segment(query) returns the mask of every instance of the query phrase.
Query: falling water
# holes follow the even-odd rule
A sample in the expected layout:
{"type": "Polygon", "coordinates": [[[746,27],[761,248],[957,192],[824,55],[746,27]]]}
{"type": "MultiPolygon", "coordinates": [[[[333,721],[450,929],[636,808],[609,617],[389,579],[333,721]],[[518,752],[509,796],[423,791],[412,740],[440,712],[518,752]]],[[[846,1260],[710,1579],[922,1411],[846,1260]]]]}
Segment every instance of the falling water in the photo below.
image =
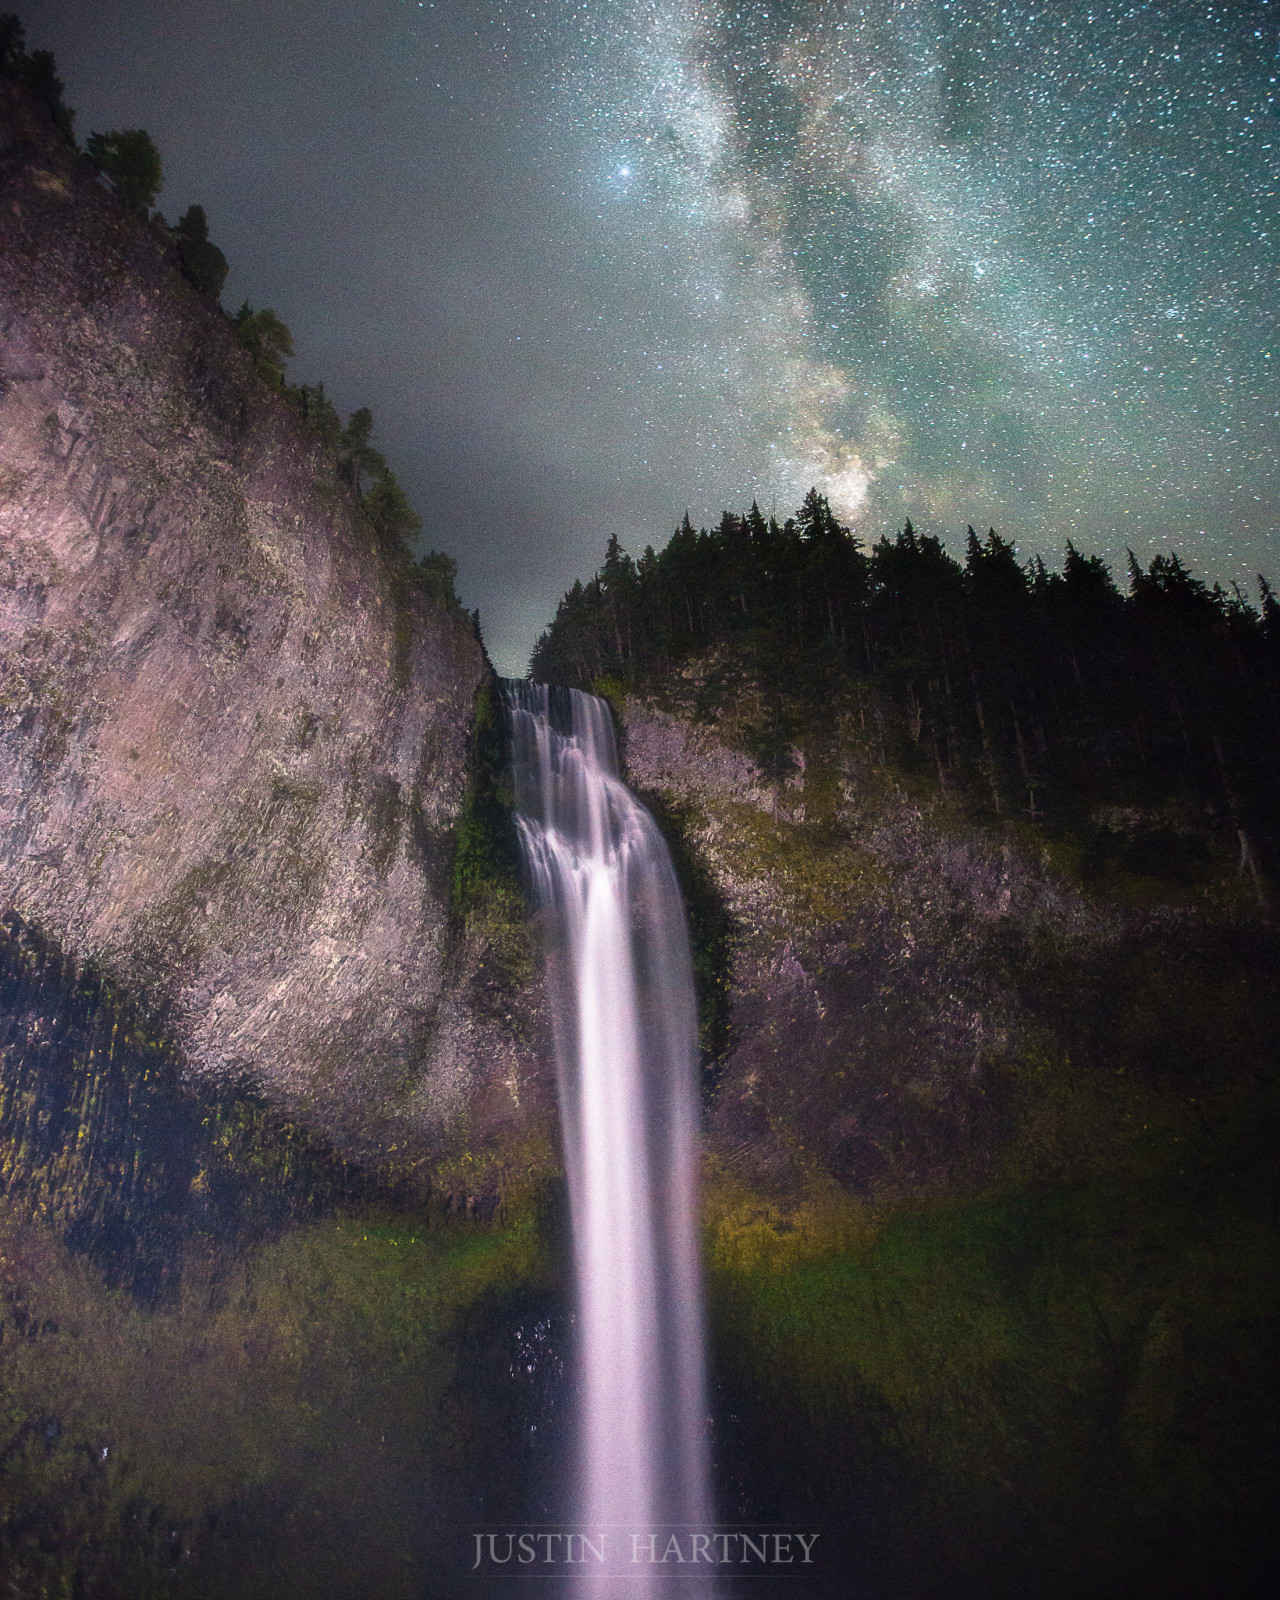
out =
{"type": "MultiPolygon", "coordinates": [[[[680,894],[665,843],[651,817],[620,781],[611,715],[602,699],[513,680],[503,688],[512,726],[517,820],[522,849],[545,924],[576,1267],[580,1405],[576,1521],[585,1527],[643,1532],[660,1526],[705,1524],[710,1511],[706,1451],[702,1305],[698,1247],[696,1032],[690,956],[680,894]]],[[[638,1574],[625,1593],[643,1597],[658,1587],[638,1574]]],[[[603,1579],[583,1578],[579,1593],[604,1595],[603,1579]]]]}

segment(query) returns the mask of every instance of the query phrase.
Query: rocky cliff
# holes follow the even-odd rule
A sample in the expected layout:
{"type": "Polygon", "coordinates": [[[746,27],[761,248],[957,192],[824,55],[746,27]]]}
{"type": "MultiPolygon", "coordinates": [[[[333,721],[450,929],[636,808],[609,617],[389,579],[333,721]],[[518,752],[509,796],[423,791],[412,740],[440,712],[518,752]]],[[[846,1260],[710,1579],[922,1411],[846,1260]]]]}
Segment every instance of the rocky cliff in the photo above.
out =
{"type": "Polygon", "coordinates": [[[352,494],[287,397],[259,377],[222,310],[183,282],[165,240],[121,204],[22,90],[0,81],[0,910],[13,911],[164,1013],[194,1075],[253,1078],[284,1106],[358,1156],[424,1151],[442,1128],[493,1131],[516,1111],[533,1065],[502,1000],[483,1002],[484,937],[450,920],[448,880],[467,779],[468,732],[486,663],[466,617],[416,584],[407,555],[381,547],[352,494]]]}
{"type": "Polygon", "coordinates": [[[707,1252],[723,1515],[821,1522],[864,1592],[882,1597],[1112,1594],[1136,1598],[1265,1593],[1274,1585],[1275,1342],[1280,1312],[1264,1253],[1274,1250],[1280,952],[1273,923],[1236,855],[1176,806],[1100,808],[1089,846],[1028,819],[983,814],[933,780],[885,760],[873,720],[860,714],[856,684],[782,707],[794,741],[770,773],[752,752],[768,706],[748,658],[729,643],[689,657],[679,670],[616,693],[629,777],[653,803],[682,856],[705,1005],[718,1018],[708,1046],[707,1252]]]}
{"type": "Polygon", "coordinates": [[[821,718],[798,713],[788,776],[770,778],[748,751],[760,708],[749,678],[706,697],[729,658],[715,651],[665,682],[620,700],[628,775],[664,816],[701,872],[690,902],[709,897],[720,929],[718,971],[708,976],[724,1012],[708,1126],[713,1154],[750,1183],[793,1196],[824,1184],[881,1201],[953,1192],[1007,1179],[1037,1180],[1095,1169],[1149,1102],[1237,1092],[1237,1073],[1267,1061],[1274,1000],[1267,970],[1275,934],[1231,857],[1206,857],[1188,871],[1184,819],[1115,808],[1101,821],[1129,851],[1125,870],[1083,871],[1078,851],[1024,821],[975,821],[953,797],[882,763],[852,704],[833,700],[821,718]]]}

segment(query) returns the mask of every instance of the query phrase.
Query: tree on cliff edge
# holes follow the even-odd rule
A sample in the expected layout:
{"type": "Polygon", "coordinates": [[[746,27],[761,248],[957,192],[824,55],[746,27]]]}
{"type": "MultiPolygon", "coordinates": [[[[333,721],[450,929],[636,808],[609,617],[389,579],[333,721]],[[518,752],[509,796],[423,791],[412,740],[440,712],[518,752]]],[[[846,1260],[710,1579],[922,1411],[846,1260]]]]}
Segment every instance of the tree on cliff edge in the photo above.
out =
{"type": "Polygon", "coordinates": [[[66,140],[74,146],[73,122],[75,114],[64,103],[62,98],[64,86],[57,76],[54,55],[47,50],[26,51],[24,26],[15,14],[0,14],[0,75],[20,82],[47,107],[54,124],[66,140]]]}
{"type": "Polygon", "coordinates": [[[229,269],[225,254],[208,239],[207,217],[202,206],[193,204],[179,220],[174,230],[174,240],[177,246],[183,275],[197,290],[215,300],[219,298],[229,269]]]}
{"type": "Polygon", "coordinates": [[[240,340],[252,357],[261,376],[274,385],[284,385],[284,360],[294,355],[291,330],[271,308],[254,309],[246,300],[232,318],[240,340]]]}
{"type": "Polygon", "coordinates": [[[16,15],[10,13],[0,14],[0,72],[7,72],[21,60],[25,53],[25,33],[22,23],[16,15]]]}
{"type": "Polygon", "coordinates": [[[145,215],[159,193],[163,179],[161,157],[149,134],[144,129],[124,129],[101,133],[92,133],[86,143],[86,153],[97,169],[111,181],[120,200],[128,209],[145,215]]]}

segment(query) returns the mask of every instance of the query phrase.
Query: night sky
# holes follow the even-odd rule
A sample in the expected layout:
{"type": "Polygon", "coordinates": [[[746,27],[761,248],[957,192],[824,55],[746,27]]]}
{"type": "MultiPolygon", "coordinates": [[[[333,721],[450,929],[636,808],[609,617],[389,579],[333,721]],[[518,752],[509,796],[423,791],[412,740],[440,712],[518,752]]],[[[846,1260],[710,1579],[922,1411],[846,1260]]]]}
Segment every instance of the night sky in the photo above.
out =
{"type": "Polygon", "coordinates": [[[371,405],[380,442],[437,545],[458,557],[463,603],[478,607],[496,666],[517,673],[563,589],[598,566],[611,531],[632,551],[663,543],[687,506],[696,525],[752,501],[785,517],[815,481],[868,541],[910,517],[957,548],[967,522],[995,528],[1056,561],[1067,538],[1116,562],[1173,546],[1200,572],[1225,582],[1280,571],[1280,271],[1280,4],[832,0],[562,0],[518,6],[495,0],[4,0],[22,14],[30,46],[54,48],[79,132],[144,125],[160,145],[167,179],[158,204],[171,219],[198,200],[233,267],[223,302],[272,305],[295,332],[294,381],[324,381],[342,410],[371,405]]]}

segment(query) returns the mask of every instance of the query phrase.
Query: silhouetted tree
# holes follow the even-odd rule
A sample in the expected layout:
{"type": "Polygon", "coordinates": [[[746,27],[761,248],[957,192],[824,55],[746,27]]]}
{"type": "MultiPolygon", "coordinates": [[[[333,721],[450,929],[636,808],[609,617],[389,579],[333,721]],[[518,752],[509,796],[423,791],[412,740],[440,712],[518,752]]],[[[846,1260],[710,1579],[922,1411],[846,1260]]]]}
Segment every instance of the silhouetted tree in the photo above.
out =
{"type": "Polygon", "coordinates": [[[1066,594],[1073,602],[1083,606],[1110,606],[1118,602],[1120,597],[1106,563],[1099,556],[1083,557],[1068,539],[1062,575],[1066,594]]]}
{"type": "Polygon", "coordinates": [[[326,393],[323,383],[315,385],[301,385],[294,392],[305,422],[309,429],[336,453],[340,448],[344,430],[338,412],[326,393]]]}
{"type": "MultiPolygon", "coordinates": [[[[743,737],[772,774],[784,772],[801,717],[820,717],[834,696],[853,704],[879,759],[933,774],[947,793],[1004,815],[1017,811],[1056,827],[1092,828],[1099,804],[1173,802],[1207,818],[1229,818],[1261,896],[1264,866],[1280,854],[1280,605],[1264,581],[1261,612],[1190,573],[1176,555],[1156,556],[1145,570],[1131,556],[1129,595],[1120,594],[1104,561],[1068,545],[1060,574],[1037,558],[1022,566],[1011,540],[969,529],[963,567],[934,535],[921,534],[909,523],[866,555],[813,489],[793,520],[765,522],[755,504],[745,517],[727,511],[713,530],[695,530],[687,514],[665,547],[632,563],[612,537],[601,573],[569,590],[533,654],[533,676],[585,686],[602,673],[643,684],[716,642],[734,641],[729,656],[761,693],[762,721],[743,737]]],[[[699,706],[716,694],[717,669],[699,690],[699,706]]]]}
{"type": "Polygon", "coordinates": [[[200,292],[215,300],[219,298],[229,270],[227,261],[221,250],[209,240],[206,215],[203,206],[192,205],[179,220],[174,230],[174,236],[184,277],[200,292]]]}
{"type": "Polygon", "coordinates": [[[633,621],[638,599],[638,589],[636,569],[631,557],[622,549],[615,533],[611,534],[607,543],[605,561],[600,576],[600,585],[606,609],[613,631],[615,648],[620,661],[630,661],[633,621]]]}
{"type": "Polygon", "coordinates": [[[371,410],[365,406],[352,413],[342,433],[339,446],[340,471],[359,495],[366,479],[379,479],[389,471],[384,456],[371,445],[373,422],[371,410]]]}
{"type": "MultiPolygon", "coordinates": [[[[445,553],[432,550],[423,555],[415,565],[414,574],[419,585],[434,599],[442,603],[456,604],[455,584],[457,568],[456,560],[445,553]]],[[[477,640],[481,639],[479,614],[478,610],[471,614],[473,633],[477,640]]]]}
{"type": "Polygon", "coordinates": [[[293,355],[292,335],[288,327],[273,310],[266,308],[255,310],[246,300],[233,318],[240,340],[252,357],[259,372],[266,380],[276,385],[284,385],[283,361],[293,355]]]}
{"type": "MultiPolygon", "coordinates": [[[[322,433],[333,435],[340,475],[354,490],[367,519],[386,546],[399,549],[408,545],[421,533],[422,525],[382,453],[372,445],[373,417],[367,406],[353,412],[344,428],[338,424],[337,415],[322,389],[298,391],[320,421],[322,433]]],[[[440,563],[451,563],[451,558],[436,552],[423,560],[436,562],[430,574],[443,573],[440,563]]],[[[448,573],[447,590],[452,596],[453,566],[448,573]]]]}
{"type": "Polygon", "coordinates": [[[1259,574],[1257,579],[1261,598],[1263,623],[1269,641],[1275,646],[1280,647],[1280,606],[1268,581],[1263,575],[1259,574]]]}
{"type": "Polygon", "coordinates": [[[163,175],[160,155],[149,134],[144,129],[123,129],[104,133],[92,133],[86,143],[86,153],[97,169],[110,180],[120,201],[131,211],[144,215],[153,203],[162,185],[163,175]]]}
{"type": "Polygon", "coordinates": [[[1003,539],[991,528],[985,541],[980,541],[971,526],[967,529],[965,575],[974,598],[982,604],[998,608],[1016,602],[1026,595],[1029,586],[1027,574],[1019,564],[1014,544],[1003,539]]]}
{"type": "Polygon", "coordinates": [[[54,55],[46,50],[26,52],[24,27],[14,14],[0,14],[0,75],[22,83],[47,108],[53,122],[68,143],[74,145],[74,114],[63,100],[64,85],[57,76],[54,55]]]}
{"type": "Polygon", "coordinates": [[[367,517],[383,540],[392,545],[406,544],[420,533],[422,528],[421,520],[413,510],[396,479],[389,470],[362,495],[361,504],[367,517]]]}
{"type": "Polygon", "coordinates": [[[12,13],[2,13],[0,17],[0,74],[8,75],[21,62],[25,55],[25,30],[19,18],[12,13]]]}

